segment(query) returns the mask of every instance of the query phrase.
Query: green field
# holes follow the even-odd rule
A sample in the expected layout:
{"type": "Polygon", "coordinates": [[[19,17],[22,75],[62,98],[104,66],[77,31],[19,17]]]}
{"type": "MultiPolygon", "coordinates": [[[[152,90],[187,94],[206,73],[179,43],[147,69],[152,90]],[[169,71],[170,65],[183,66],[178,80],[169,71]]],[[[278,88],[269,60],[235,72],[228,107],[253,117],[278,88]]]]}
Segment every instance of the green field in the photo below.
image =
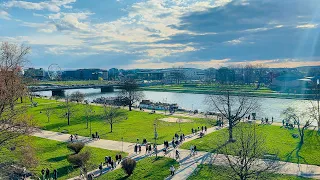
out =
{"type": "MultiPolygon", "coordinates": [[[[31,137],[27,137],[28,141],[34,148],[37,161],[37,167],[30,169],[35,175],[41,176],[41,170],[46,168],[50,169],[51,174],[55,168],[58,172],[58,179],[66,179],[80,175],[80,170],[73,168],[67,160],[68,155],[73,153],[67,149],[67,143],[35,137],[29,136],[31,137]]],[[[120,152],[90,147],[84,147],[82,150],[83,152],[88,151],[92,154],[88,163],[88,170],[97,169],[99,164],[104,161],[104,157],[108,155],[108,156],[115,157],[116,154],[120,152]]],[[[122,153],[123,157],[127,156],[127,153],[122,153]]],[[[4,156],[10,156],[10,152],[7,152],[8,154],[4,156]]],[[[3,155],[5,154],[0,154],[3,155]]]]}
{"type": "Polygon", "coordinates": [[[170,173],[169,169],[171,165],[174,165],[176,170],[178,169],[179,163],[176,161],[172,159],[164,157],[160,157],[156,160],[155,161],[155,157],[149,157],[138,161],[135,169],[133,173],[130,177],[127,177],[127,176],[122,169],[118,169],[114,171],[108,173],[98,178],[102,180],[107,179],[118,180],[122,180],[126,179],[131,180],[145,179],[154,180],[162,180],[169,176],[171,174],[170,173]]]}
{"type": "MultiPolygon", "coordinates": [[[[154,120],[158,118],[163,118],[167,116],[156,114],[150,114],[145,112],[122,110],[127,113],[128,119],[113,125],[113,133],[110,132],[110,125],[105,122],[102,117],[103,107],[99,106],[93,106],[95,113],[91,118],[92,124],[92,133],[98,132],[100,134],[100,138],[121,141],[122,136],[124,141],[129,142],[136,142],[137,138],[141,140],[145,138],[149,141],[153,141],[154,133],[154,120]]],[[[84,105],[80,104],[76,104],[76,111],[70,121],[71,122],[69,126],[67,124],[67,119],[62,117],[65,113],[60,105],[60,103],[53,100],[35,99],[36,102],[39,102],[37,107],[30,108],[28,113],[32,115],[41,129],[60,132],[65,130],[69,133],[74,134],[78,134],[82,136],[90,136],[90,130],[86,128],[86,120],[84,114],[84,105]],[[49,123],[45,114],[45,108],[50,102],[54,111],[49,123]]],[[[164,139],[170,141],[175,133],[180,131],[178,123],[172,123],[162,121],[157,125],[158,139],[158,143],[163,143],[164,139]]],[[[194,119],[193,122],[185,123],[181,123],[181,131],[186,134],[191,134],[191,128],[194,128],[205,125],[209,127],[208,121],[203,119],[194,119]]]]}
{"type": "MultiPolygon", "coordinates": [[[[265,136],[266,140],[265,146],[270,154],[278,153],[279,157],[282,161],[294,162],[295,163],[297,162],[296,151],[293,151],[296,148],[300,139],[293,138],[291,134],[298,134],[297,130],[290,130],[282,128],[279,126],[264,125],[260,126],[257,125],[256,128],[257,133],[261,133],[265,136]],[[293,152],[291,156],[289,155],[292,150],[293,152]]],[[[301,159],[300,163],[309,164],[320,165],[320,138],[315,131],[307,130],[305,137],[305,142],[302,147],[300,153],[301,159]]],[[[191,145],[196,145],[199,151],[216,152],[217,148],[225,142],[227,141],[228,135],[227,129],[223,129],[212,133],[207,135],[202,138],[191,141],[183,144],[181,148],[189,149],[191,145]]]]}
{"type": "MultiPolygon", "coordinates": [[[[199,165],[194,173],[190,176],[189,176],[188,180],[227,180],[231,179],[230,175],[234,180],[236,176],[235,176],[231,173],[232,171],[230,168],[221,166],[209,165],[199,165]]],[[[262,176],[262,177],[257,179],[264,180],[306,180],[310,178],[305,178],[301,177],[284,175],[280,174],[267,173],[262,176]]],[[[253,178],[256,179],[258,178],[253,178]]]]}

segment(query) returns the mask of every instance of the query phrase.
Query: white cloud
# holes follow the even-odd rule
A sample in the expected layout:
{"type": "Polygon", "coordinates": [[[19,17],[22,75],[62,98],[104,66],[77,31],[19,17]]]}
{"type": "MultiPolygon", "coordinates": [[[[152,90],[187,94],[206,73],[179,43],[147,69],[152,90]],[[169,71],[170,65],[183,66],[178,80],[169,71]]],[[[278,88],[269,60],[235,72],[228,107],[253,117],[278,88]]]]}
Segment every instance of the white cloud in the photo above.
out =
{"type": "Polygon", "coordinates": [[[50,22],[41,23],[37,23],[23,22],[21,25],[23,26],[35,28],[39,31],[38,32],[50,33],[58,31],[57,30],[57,29],[55,25],[48,23],[50,22]]]}
{"type": "Polygon", "coordinates": [[[15,7],[31,10],[48,10],[54,12],[59,12],[61,8],[61,6],[69,8],[71,7],[67,5],[76,2],[76,0],[57,0],[45,1],[36,3],[36,2],[23,1],[11,0],[13,1],[8,1],[4,3],[3,4],[4,7],[10,8],[15,7]]]}
{"type": "Polygon", "coordinates": [[[0,19],[10,20],[11,18],[10,19],[10,14],[5,11],[1,10],[0,11],[0,19]]]}
{"type": "Polygon", "coordinates": [[[305,24],[301,25],[297,25],[296,28],[308,29],[313,28],[315,28],[319,25],[317,24],[305,24]]]}

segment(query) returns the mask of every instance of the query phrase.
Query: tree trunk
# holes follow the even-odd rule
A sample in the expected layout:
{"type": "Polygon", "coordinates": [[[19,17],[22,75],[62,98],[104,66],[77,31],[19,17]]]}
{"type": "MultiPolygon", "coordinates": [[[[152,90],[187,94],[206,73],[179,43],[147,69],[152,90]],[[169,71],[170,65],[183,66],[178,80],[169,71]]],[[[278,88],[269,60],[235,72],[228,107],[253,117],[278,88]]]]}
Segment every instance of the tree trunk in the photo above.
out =
{"type": "Polygon", "coordinates": [[[129,107],[129,111],[132,111],[132,105],[130,103],[129,107]]]}
{"type": "Polygon", "coordinates": [[[109,132],[113,132],[113,124],[110,124],[110,127],[111,131],[109,132]]]}
{"type": "Polygon", "coordinates": [[[234,142],[233,135],[233,128],[231,124],[231,127],[229,123],[229,129],[228,127],[229,133],[229,142],[234,142]]]}
{"type": "Polygon", "coordinates": [[[67,117],[68,121],[68,125],[70,125],[70,114],[68,113],[67,117]]]}
{"type": "Polygon", "coordinates": [[[86,123],[87,127],[86,127],[88,130],[88,118],[85,120],[87,120],[86,123]]]}
{"type": "Polygon", "coordinates": [[[48,115],[47,119],[48,117],[48,124],[50,121],[50,117],[48,115]]]}

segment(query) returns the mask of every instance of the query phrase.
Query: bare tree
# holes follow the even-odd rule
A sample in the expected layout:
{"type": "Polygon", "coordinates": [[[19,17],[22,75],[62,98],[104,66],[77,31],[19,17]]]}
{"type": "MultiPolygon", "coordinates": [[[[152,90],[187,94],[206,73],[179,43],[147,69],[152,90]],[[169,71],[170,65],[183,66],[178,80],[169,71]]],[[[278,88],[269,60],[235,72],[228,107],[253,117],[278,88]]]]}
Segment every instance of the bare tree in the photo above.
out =
{"type": "Polygon", "coordinates": [[[119,96],[118,98],[122,100],[124,103],[124,104],[129,106],[129,111],[133,110],[132,109],[132,106],[136,103],[143,99],[144,95],[142,91],[139,91],[139,87],[135,80],[130,79],[126,79],[123,84],[122,90],[119,94],[119,96]]]}
{"type": "MultiPolygon", "coordinates": [[[[22,139],[18,140],[23,143],[25,139],[22,138],[21,135],[29,134],[33,132],[33,128],[35,124],[31,116],[25,114],[27,109],[26,104],[22,104],[16,105],[18,103],[18,99],[27,95],[27,89],[24,83],[21,71],[21,67],[26,63],[26,56],[30,51],[30,47],[19,46],[15,44],[5,42],[1,44],[0,51],[0,154],[6,153],[6,149],[10,149],[11,151],[15,151],[24,147],[25,146],[18,146],[16,145],[18,137],[22,139]]],[[[6,163],[10,161],[6,161],[5,162],[3,158],[0,164],[1,171],[11,165],[11,163],[6,163]]]]}
{"type": "Polygon", "coordinates": [[[218,152],[223,154],[227,160],[227,165],[232,169],[232,173],[228,173],[229,178],[234,179],[246,180],[247,179],[256,179],[262,176],[267,172],[275,172],[281,167],[277,159],[277,154],[274,154],[274,157],[267,160],[261,160],[266,158],[264,157],[267,153],[267,149],[265,145],[265,137],[260,134],[256,133],[255,128],[256,124],[244,124],[236,127],[234,133],[238,140],[234,143],[229,143],[221,147],[222,148],[218,152]]]}
{"type": "Polygon", "coordinates": [[[92,106],[87,102],[86,101],[85,107],[84,114],[85,112],[86,122],[86,126],[87,130],[89,126],[89,121],[93,113],[94,113],[93,106],[92,106]]]}
{"type": "Polygon", "coordinates": [[[67,119],[68,125],[70,125],[70,121],[71,117],[73,117],[76,110],[75,108],[75,104],[74,104],[70,101],[70,97],[71,96],[67,95],[66,94],[65,101],[62,105],[64,112],[63,117],[67,119]]]}
{"type": "Polygon", "coordinates": [[[225,90],[220,92],[220,95],[209,95],[207,98],[207,103],[211,106],[212,106],[213,111],[217,111],[222,117],[228,120],[229,128],[228,126],[229,134],[229,140],[230,142],[235,141],[233,138],[233,129],[240,121],[242,119],[246,116],[247,116],[251,113],[256,113],[259,109],[260,106],[257,99],[253,97],[239,96],[231,96],[230,94],[230,90],[225,90]]]}
{"type": "Polygon", "coordinates": [[[49,124],[50,121],[50,118],[52,115],[54,111],[53,112],[53,108],[51,104],[46,104],[45,107],[45,114],[47,118],[49,124]]]}
{"type": "Polygon", "coordinates": [[[110,132],[113,132],[113,125],[122,121],[126,119],[127,119],[127,114],[119,108],[111,106],[104,105],[103,117],[105,120],[110,126],[110,132]]]}
{"type": "Polygon", "coordinates": [[[319,135],[320,133],[320,81],[318,78],[315,83],[313,85],[313,92],[314,96],[313,100],[315,101],[311,101],[311,108],[309,110],[310,117],[317,122],[318,132],[319,135]]]}
{"type": "Polygon", "coordinates": [[[300,139],[299,143],[301,146],[304,142],[305,130],[309,128],[312,124],[313,120],[309,117],[311,116],[308,117],[308,112],[300,112],[294,108],[290,107],[289,107],[282,112],[282,115],[284,115],[287,122],[292,122],[297,125],[297,127],[299,134],[299,139],[300,139]]]}
{"type": "Polygon", "coordinates": [[[70,99],[72,101],[74,101],[78,103],[80,102],[80,103],[84,101],[85,96],[84,93],[79,92],[81,91],[77,91],[72,93],[71,92],[70,99]]]}

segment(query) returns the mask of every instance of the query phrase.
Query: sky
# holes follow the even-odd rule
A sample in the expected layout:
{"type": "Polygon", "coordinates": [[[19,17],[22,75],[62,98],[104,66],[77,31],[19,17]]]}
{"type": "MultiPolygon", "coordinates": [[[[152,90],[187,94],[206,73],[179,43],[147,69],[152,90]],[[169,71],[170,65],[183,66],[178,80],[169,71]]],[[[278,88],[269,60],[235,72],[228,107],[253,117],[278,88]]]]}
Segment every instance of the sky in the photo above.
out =
{"type": "Polygon", "coordinates": [[[27,45],[31,47],[32,51],[28,56],[29,62],[27,66],[47,68],[51,64],[57,64],[63,69],[90,68],[97,68],[108,69],[113,67],[126,69],[147,68],[166,68],[182,66],[186,67],[203,68],[229,66],[237,66],[249,64],[262,64],[267,67],[291,67],[320,65],[320,5],[319,0],[0,0],[0,42],[7,42],[27,45]]]}

